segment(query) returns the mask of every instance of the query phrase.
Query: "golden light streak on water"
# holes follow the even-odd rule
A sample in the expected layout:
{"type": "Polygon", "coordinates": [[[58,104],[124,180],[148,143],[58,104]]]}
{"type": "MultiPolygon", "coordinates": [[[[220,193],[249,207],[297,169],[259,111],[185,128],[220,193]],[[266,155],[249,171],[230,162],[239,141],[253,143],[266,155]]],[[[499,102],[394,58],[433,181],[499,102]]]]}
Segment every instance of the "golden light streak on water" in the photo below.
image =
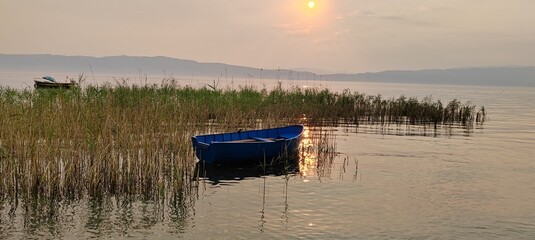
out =
{"type": "Polygon", "coordinates": [[[317,155],[311,150],[315,147],[311,138],[312,135],[310,131],[309,127],[305,126],[303,134],[303,138],[300,144],[300,153],[299,170],[301,177],[313,176],[316,170],[317,160],[317,155]]]}

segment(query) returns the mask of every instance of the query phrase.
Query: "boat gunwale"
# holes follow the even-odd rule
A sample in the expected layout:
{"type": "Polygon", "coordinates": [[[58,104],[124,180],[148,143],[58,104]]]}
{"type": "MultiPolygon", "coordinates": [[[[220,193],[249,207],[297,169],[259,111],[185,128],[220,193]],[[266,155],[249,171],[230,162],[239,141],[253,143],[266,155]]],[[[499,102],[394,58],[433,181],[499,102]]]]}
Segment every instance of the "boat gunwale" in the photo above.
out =
{"type": "Polygon", "coordinates": [[[294,138],[280,138],[274,139],[270,141],[266,141],[258,140],[252,138],[249,138],[240,140],[220,141],[213,141],[208,145],[215,144],[221,144],[219,143],[225,144],[229,144],[227,143],[234,144],[247,144],[262,143],[266,143],[266,144],[283,141],[287,141],[292,139],[294,138]],[[246,140],[254,140],[252,141],[244,141],[246,140]]]}
{"type": "Polygon", "coordinates": [[[285,141],[289,141],[300,138],[304,131],[304,125],[291,125],[289,126],[281,127],[264,129],[250,130],[239,132],[230,132],[210,134],[200,135],[191,137],[196,140],[197,144],[201,144],[207,147],[211,146],[213,144],[272,144],[278,142],[285,141]],[[272,141],[259,141],[259,140],[248,142],[238,142],[244,140],[252,139],[252,137],[245,138],[237,140],[219,141],[212,141],[209,143],[199,140],[199,137],[216,136],[218,135],[233,134],[237,133],[242,134],[246,134],[254,132],[273,130],[282,129],[292,128],[294,127],[298,127],[302,129],[298,134],[289,138],[281,137],[276,138],[272,141]]]}

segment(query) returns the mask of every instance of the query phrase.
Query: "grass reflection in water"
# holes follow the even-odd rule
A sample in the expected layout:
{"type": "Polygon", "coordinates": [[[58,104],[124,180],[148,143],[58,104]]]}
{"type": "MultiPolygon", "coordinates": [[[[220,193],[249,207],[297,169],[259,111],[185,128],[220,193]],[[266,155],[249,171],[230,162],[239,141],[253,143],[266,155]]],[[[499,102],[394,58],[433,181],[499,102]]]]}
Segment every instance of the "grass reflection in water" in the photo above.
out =
{"type": "Polygon", "coordinates": [[[446,105],[427,99],[421,101],[411,98],[388,99],[347,91],[339,93],[318,89],[287,89],[259,90],[252,87],[223,90],[197,89],[186,87],[164,85],[139,87],[119,86],[90,87],[71,91],[20,91],[0,88],[0,238],[12,236],[12,232],[31,234],[37,231],[60,237],[82,222],[95,235],[103,234],[107,231],[129,232],[128,229],[150,227],[162,221],[170,222],[179,229],[183,228],[193,209],[200,185],[195,176],[205,177],[209,181],[230,182],[262,176],[284,176],[287,182],[291,176],[327,178],[331,176],[334,162],[337,156],[334,126],[349,124],[361,129],[368,123],[377,126],[423,125],[433,129],[446,125],[467,126],[484,120],[485,110],[476,111],[475,106],[454,101],[446,105]],[[251,169],[239,168],[235,172],[219,169],[195,170],[195,161],[189,137],[201,133],[234,131],[241,128],[252,129],[282,126],[302,122],[307,127],[297,161],[286,161],[279,165],[262,164],[251,169]]]}

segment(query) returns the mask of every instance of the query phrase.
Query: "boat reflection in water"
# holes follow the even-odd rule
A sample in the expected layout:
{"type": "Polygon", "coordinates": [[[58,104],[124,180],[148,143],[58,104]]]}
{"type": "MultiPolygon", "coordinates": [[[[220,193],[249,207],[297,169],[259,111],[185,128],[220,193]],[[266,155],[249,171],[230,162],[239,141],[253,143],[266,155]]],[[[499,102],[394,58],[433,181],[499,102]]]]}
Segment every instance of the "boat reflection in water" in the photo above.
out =
{"type": "Polygon", "coordinates": [[[293,154],[295,155],[285,157],[277,161],[266,163],[249,163],[218,165],[210,164],[206,164],[202,161],[197,162],[195,169],[195,175],[196,179],[207,180],[215,185],[220,184],[229,184],[238,181],[257,178],[265,176],[280,176],[299,173],[299,154],[293,154]]]}
{"type": "Polygon", "coordinates": [[[298,174],[304,178],[313,176],[322,177],[328,176],[334,159],[336,155],[336,146],[333,132],[331,128],[313,127],[305,126],[299,146],[299,151],[280,158],[275,161],[265,163],[260,162],[228,164],[222,165],[210,164],[200,161],[196,164],[195,173],[196,179],[207,180],[215,185],[220,184],[232,184],[238,181],[257,178],[267,176],[280,176],[298,174]]]}

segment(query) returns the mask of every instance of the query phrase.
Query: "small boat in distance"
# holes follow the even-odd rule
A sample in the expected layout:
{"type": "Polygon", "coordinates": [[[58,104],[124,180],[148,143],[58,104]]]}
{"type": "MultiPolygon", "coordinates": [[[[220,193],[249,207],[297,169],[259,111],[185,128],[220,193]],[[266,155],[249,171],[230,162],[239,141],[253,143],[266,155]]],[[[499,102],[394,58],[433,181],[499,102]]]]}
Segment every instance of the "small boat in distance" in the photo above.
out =
{"type": "Polygon", "coordinates": [[[73,81],[69,82],[57,82],[53,77],[47,76],[45,76],[41,78],[34,78],[34,87],[37,89],[49,88],[54,89],[62,88],[63,89],[69,89],[75,87],[79,86],[78,85],[77,83],[73,81]]]}
{"type": "Polygon", "coordinates": [[[297,153],[302,134],[304,130],[304,126],[300,125],[294,125],[285,127],[245,131],[239,131],[231,133],[225,133],[205,135],[200,135],[192,137],[193,148],[198,159],[209,164],[257,163],[270,162],[284,156],[297,153]]]}

